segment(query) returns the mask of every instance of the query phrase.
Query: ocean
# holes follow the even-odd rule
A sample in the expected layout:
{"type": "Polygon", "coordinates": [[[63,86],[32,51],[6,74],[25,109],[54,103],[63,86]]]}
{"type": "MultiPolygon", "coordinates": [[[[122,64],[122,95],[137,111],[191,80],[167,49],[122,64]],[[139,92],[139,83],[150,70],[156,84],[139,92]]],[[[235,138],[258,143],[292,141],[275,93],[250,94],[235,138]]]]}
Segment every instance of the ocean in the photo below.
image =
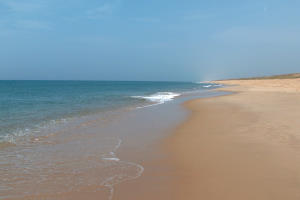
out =
{"type": "MultiPolygon", "coordinates": [[[[122,127],[117,128],[121,116],[125,116],[132,112],[169,103],[176,99],[197,94],[221,86],[209,83],[175,82],[145,82],[123,81],[0,81],[0,199],[37,197],[41,195],[56,194],[58,199],[60,194],[81,189],[86,186],[104,187],[110,191],[106,199],[112,199],[114,184],[139,177],[144,170],[142,166],[136,163],[122,160],[116,156],[117,151],[122,144],[122,127]]],[[[136,125],[132,122],[131,128],[136,125]]]]}

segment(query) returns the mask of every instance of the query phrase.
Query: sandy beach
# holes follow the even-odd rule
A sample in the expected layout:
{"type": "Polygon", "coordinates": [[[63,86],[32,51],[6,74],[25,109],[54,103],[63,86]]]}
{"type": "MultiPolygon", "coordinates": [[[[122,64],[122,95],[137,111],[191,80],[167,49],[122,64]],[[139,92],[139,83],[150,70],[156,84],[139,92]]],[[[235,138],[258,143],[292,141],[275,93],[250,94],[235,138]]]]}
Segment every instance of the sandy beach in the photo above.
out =
{"type": "MultiPolygon", "coordinates": [[[[210,200],[280,200],[284,199],[291,200],[300,199],[300,122],[300,78],[294,79],[246,80],[235,80],[217,81],[214,83],[227,85],[216,90],[231,92],[223,96],[195,99],[184,102],[183,106],[188,113],[185,120],[160,137],[152,138],[153,143],[146,144],[146,140],[156,132],[150,124],[146,135],[133,135],[132,138],[141,137],[145,138],[137,144],[144,148],[132,148],[130,145],[115,153],[121,158],[125,158],[132,163],[138,163],[145,169],[140,177],[127,180],[113,186],[113,194],[106,188],[99,188],[95,185],[88,186],[78,191],[49,195],[29,196],[22,199],[105,199],[109,196],[114,200],[120,199],[125,200],[151,200],[155,199],[162,200],[197,200],[201,199],[210,200]]],[[[152,117],[147,117],[153,121],[144,122],[155,124],[152,117]]],[[[139,124],[144,129],[146,124],[139,124]]],[[[102,172],[95,170],[96,175],[102,172]]]]}
{"type": "Polygon", "coordinates": [[[185,107],[192,112],[190,118],[179,127],[167,143],[167,147],[177,168],[179,178],[174,191],[178,199],[245,199],[259,199],[263,200],[270,199],[300,199],[300,193],[300,126],[299,122],[300,114],[300,79],[285,79],[283,80],[247,80],[221,81],[217,83],[235,85],[222,90],[236,92],[235,94],[213,98],[195,100],[185,103],[185,107]]]}
{"type": "Polygon", "coordinates": [[[300,125],[299,121],[300,115],[300,79],[286,79],[282,80],[246,80],[218,81],[218,83],[236,86],[221,88],[234,94],[223,96],[189,101],[183,104],[191,112],[187,120],[176,128],[169,138],[163,142],[162,148],[166,156],[149,164],[145,164],[145,173],[141,178],[117,187],[115,199],[179,199],[233,200],[248,199],[265,200],[300,199],[300,125]],[[127,192],[135,189],[135,193],[127,192]]]}
{"type": "Polygon", "coordinates": [[[0,200],[232,200],[300,200],[300,22],[300,1],[259,0],[245,1],[134,1],[112,0],[75,1],[43,0],[0,0],[0,189],[0,200]]]}

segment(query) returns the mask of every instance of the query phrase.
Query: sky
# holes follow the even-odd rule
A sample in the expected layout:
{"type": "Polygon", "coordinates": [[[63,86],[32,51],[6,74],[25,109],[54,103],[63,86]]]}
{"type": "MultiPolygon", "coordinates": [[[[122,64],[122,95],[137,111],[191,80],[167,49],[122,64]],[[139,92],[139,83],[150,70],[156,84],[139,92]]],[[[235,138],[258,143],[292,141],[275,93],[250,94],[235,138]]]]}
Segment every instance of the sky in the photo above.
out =
{"type": "Polygon", "coordinates": [[[132,80],[171,81],[199,81],[219,79],[258,76],[286,73],[300,72],[300,0],[205,0],[106,0],[0,0],[0,79],[27,80],[132,80]]]}

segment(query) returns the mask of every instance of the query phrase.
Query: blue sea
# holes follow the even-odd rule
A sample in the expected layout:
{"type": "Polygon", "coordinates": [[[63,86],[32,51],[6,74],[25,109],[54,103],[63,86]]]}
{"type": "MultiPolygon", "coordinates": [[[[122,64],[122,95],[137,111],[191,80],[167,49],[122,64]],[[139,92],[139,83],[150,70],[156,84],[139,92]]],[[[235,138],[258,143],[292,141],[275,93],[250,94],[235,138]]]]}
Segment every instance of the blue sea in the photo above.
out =
{"type": "Polygon", "coordinates": [[[64,199],[63,194],[68,192],[79,191],[83,188],[89,187],[110,191],[103,194],[110,193],[103,199],[112,199],[114,185],[121,182],[137,178],[142,174],[144,169],[142,165],[119,157],[118,153],[119,149],[131,143],[141,147],[145,144],[146,138],[155,134],[159,123],[171,121],[172,115],[170,111],[164,111],[165,106],[170,105],[178,99],[187,97],[209,91],[220,86],[215,84],[207,83],[177,82],[145,82],[123,81],[0,81],[0,199],[14,198],[21,199],[42,199],[39,195],[43,195],[43,199],[50,195],[52,199],[64,199]]]}
{"type": "Polygon", "coordinates": [[[166,102],[185,93],[210,88],[211,84],[186,83],[174,82],[139,82],[107,81],[0,81],[0,142],[7,142],[16,143],[17,137],[22,136],[38,134],[43,128],[57,125],[57,123],[63,123],[73,118],[128,107],[137,108],[153,104],[158,104],[166,102]]]}

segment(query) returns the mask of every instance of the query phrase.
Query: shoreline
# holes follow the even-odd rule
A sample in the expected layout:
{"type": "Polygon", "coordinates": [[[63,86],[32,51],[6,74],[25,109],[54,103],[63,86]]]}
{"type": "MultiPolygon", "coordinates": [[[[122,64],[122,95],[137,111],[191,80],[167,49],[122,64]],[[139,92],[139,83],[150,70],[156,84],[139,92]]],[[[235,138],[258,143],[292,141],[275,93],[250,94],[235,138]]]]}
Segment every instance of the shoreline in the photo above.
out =
{"type": "MultiPolygon", "coordinates": [[[[15,157],[15,151],[8,151],[11,149],[4,149],[7,154],[11,155],[10,162],[20,159],[21,161],[23,157],[29,158],[33,161],[40,160],[47,164],[46,157],[51,159],[53,172],[47,173],[47,165],[33,165],[33,162],[29,162],[24,166],[29,169],[24,180],[31,183],[27,186],[21,183],[11,184],[16,190],[7,190],[2,193],[0,199],[28,199],[41,198],[45,199],[49,198],[60,199],[80,199],[84,198],[93,199],[123,199],[126,197],[116,195],[120,187],[140,179],[140,176],[144,170],[144,165],[148,166],[145,173],[146,174],[154,167],[153,162],[161,161],[165,155],[162,155],[160,150],[157,144],[167,137],[167,133],[174,126],[182,122],[186,116],[185,110],[180,106],[182,102],[188,99],[197,97],[191,95],[182,96],[182,97],[163,105],[152,106],[142,109],[134,109],[116,116],[111,120],[104,121],[100,118],[90,119],[90,121],[82,123],[82,126],[76,126],[61,133],[53,134],[49,137],[39,138],[39,140],[32,140],[29,153],[26,154],[21,151],[15,157]],[[43,175],[48,177],[45,181],[36,186],[33,180],[39,181],[43,175]],[[45,167],[45,171],[41,171],[35,170],[45,167]],[[30,152],[42,152],[31,154],[30,152]],[[13,193],[18,190],[20,193],[13,193]],[[25,195],[21,192],[28,192],[25,195]],[[57,168],[58,173],[54,173],[57,168]]],[[[8,173],[2,173],[3,176],[13,178],[16,173],[21,179],[23,174],[14,168],[10,168],[8,173]]],[[[197,96],[213,96],[222,92],[212,92],[209,90],[193,94],[197,96]]],[[[161,162],[161,176],[166,171],[163,162],[161,162]]],[[[24,167],[21,162],[18,166],[24,167]]],[[[131,195],[135,192],[133,188],[131,195]]],[[[152,182],[154,186],[156,182],[152,182]]]]}
{"type": "Polygon", "coordinates": [[[300,116],[300,106],[299,79],[292,80],[220,81],[216,83],[240,85],[223,88],[218,90],[234,92],[234,94],[203,99],[192,100],[184,103],[184,107],[192,111],[189,119],[179,126],[166,142],[165,147],[171,156],[171,163],[177,167],[178,182],[174,184],[176,199],[260,199],[300,199],[300,193],[298,189],[300,185],[300,136],[299,132],[300,126],[297,120],[300,116]]]}
{"type": "MultiPolygon", "coordinates": [[[[121,163],[132,165],[133,163],[143,166],[144,170],[142,175],[138,178],[130,178],[123,182],[107,187],[97,188],[88,186],[79,191],[69,192],[54,197],[58,199],[80,199],[84,198],[93,199],[105,198],[111,195],[109,187],[113,188],[113,200],[119,199],[126,200],[142,199],[146,200],[161,199],[181,200],[186,199],[205,199],[212,200],[226,199],[230,200],[239,199],[276,199],[300,199],[300,193],[298,189],[300,185],[300,126],[297,121],[300,117],[300,79],[292,80],[243,80],[217,81],[213,83],[231,86],[217,89],[203,96],[184,98],[179,101],[165,105],[151,107],[145,110],[137,110],[131,113],[130,117],[124,121],[118,120],[112,124],[112,129],[105,130],[114,135],[118,127],[124,127],[122,140],[126,140],[119,150],[113,153],[121,163]],[[175,123],[174,113],[179,117],[175,123]],[[160,129],[165,131],[159,133],[160,129]]],[[[93,135],[99,132],[98,124],[93,129],[81,129],[93,135]]]]}
{"type": "Polygon", "coordinates": [[[177,200],[188,199],[204,199],[213,200],[226,199],[230,200],[239,199],[248,200],[259,199],[264,200],[269,199],[276,200],[287,199],[291,200],[300,198],[299,188],[300,184],[300,126],[298,122],[300,115],[300,95],[299,91],[300,85],[300,79],[289,80],[276,80],[250,81],[246,80],[226,81],[218,81],[217,83],[236,86],[217,89],[223,91],[232,92],[233,94],[228,95],[190,100],[183,103],[183,107],[190,113],[186,120],[173,129],[157,148],[163,153],[162,158],[151,160],[145,164],[145,172],[141,178],[117,186],[115,199],[173,199],[177,200]],[[130,191],[138,191],[134,194],[130,191]]]}

